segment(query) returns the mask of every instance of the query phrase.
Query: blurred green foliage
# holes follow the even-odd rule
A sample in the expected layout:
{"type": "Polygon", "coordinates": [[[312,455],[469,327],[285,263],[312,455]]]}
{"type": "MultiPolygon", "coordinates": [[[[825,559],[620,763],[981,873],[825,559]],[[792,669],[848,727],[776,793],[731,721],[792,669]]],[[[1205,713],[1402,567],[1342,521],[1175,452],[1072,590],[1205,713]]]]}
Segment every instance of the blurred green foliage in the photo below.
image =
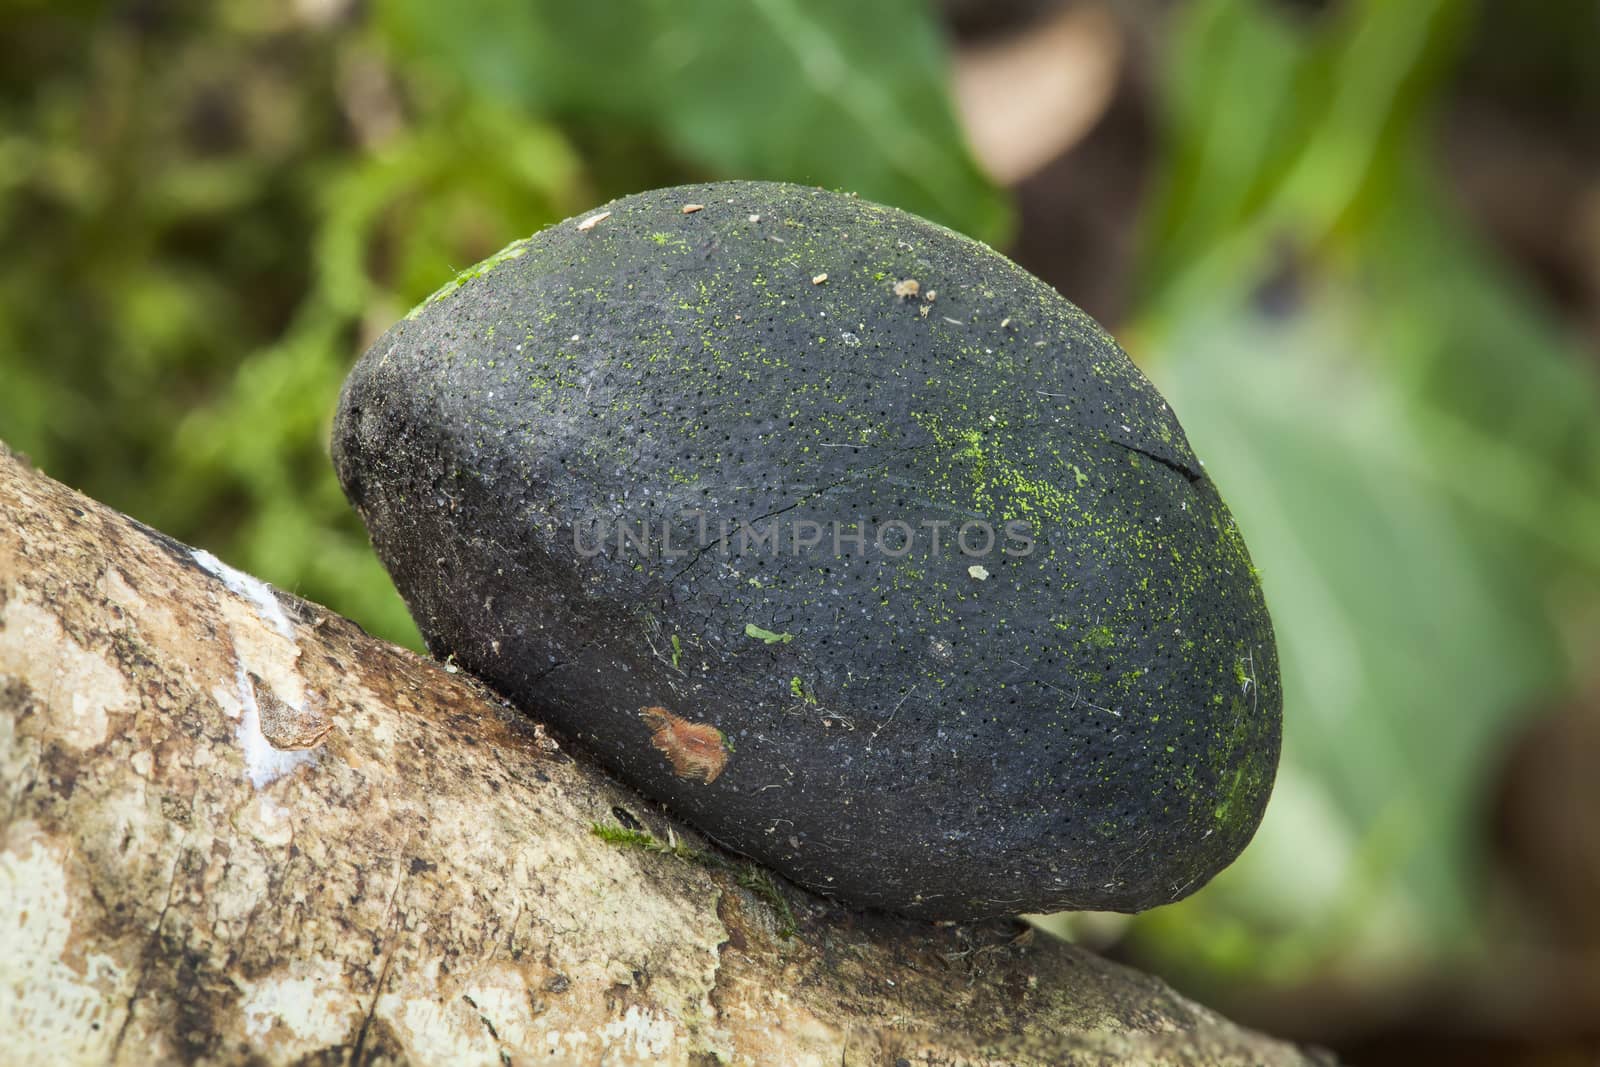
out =
{"type": "Polygon", "coordinates": [[[612,126],[649,131],[681,158],[718,175],[794,180],[852,189],[996,242],[1008,229],[1008,204],[965,151],[948,99],[944,44],[926,3],[914,0],[716,0],[642,0],[628,5],[624,18],[613,5],[519,0],[478,0],[474,19],[464,19],[456,8],[424,0],[392,0],[385,8],[386,24],[414,57],[492,98],[514,101],[535,114],[558,114],[600,136],[612,126]]]}
{"type": "Polygon", "coordinates": [[[943,45],[929,8],[909,0],[867,5],[770,0],[713,3],[691,13],[666,2],[639,3],[624,20],[607,6],[482,0],[470,7],[390,0],[364,19],[341,3],[289,5],[227,0],[214,5],[82,3],[6,9],[0,16],[0,245],[14,251],[0,265],[0,436],[55,476],[182,539],[211,548],[235,564],[359,619],[376,633],[419,647],[421,641],[335,484],[324,448],[329,419],[344,372],[367,343],[457,270],[608,195],[719,174],[811,181],[908,206],[970,233],[999,240],[1008,225],[1008,203],[963,149],[945,89],[943,45]]]}
{"type": "Polygon", "coordinates": [[[1285,680],[1286,742],[1279,783],[1260,834],[1240,862],[1192,900],[1141,918],[1134,932],[1145,952],[1174,966],[1283,984],[1334,971],[1368,984],[1472,956],[1493,932],[1484,907],[1482,811],[1497,752],[1517,721],[1571,684],[1562,633],[1593,621],[1569,615],[1600,588],[1600,405],[1592,366],[1445,203],[1426,119],[1475,12],[1461,0],[1359,0],[1308,22],[1256,0],[1204,0],[1185,9],[1167,83],[1168,161],[1146,231],[1146,287],[1137,335],[1150,372],[1168,395],[1247,534],[1276,621],[1285,680]]]}
{"type": "MultiPolygon", "coordinates": [[[[1008,233],[1009,206],[964,150],[950,108],[941,38],[929,8],[911,0],[709,0],[695,5],[641,0],[626,20],[604,5],[479,0],[467,6],[387,0],[364,14],[341,3],[115,4],[81,1],[0,11],[0,436],[52,474],[160,528],[414,646],[418,637],[335,484],[325,450],[328,422],[344,372],[366,344],[442,281],[510,241],[618,193],[700,177],[777,177],[848,188],[998,242],[1008,233]]],[[[1563,643],[1594,638],[1576,605],[1600,585],[1600,409],[1592,372],[1535,301],[1441,200],[1427,120],[1475,15],[1464,0],[1356,0],[1309,19],[1262,0],[1197,0],[1178,14],[1166,63],[1164,161],[1146,222],[1140,310],[1123,333],[1172,401],[1239,518],[1263,573],[1283,649],[1287,735],[1281,782],[1261,834],[1242,861],[1190,901],[1136,919],[1135,944],[1177,970],[1278,982],[1449,959],[1471,949],[1484,920],[1472,826],[1496,744],[1518,717],[1571,681],[1563,643]]]]}

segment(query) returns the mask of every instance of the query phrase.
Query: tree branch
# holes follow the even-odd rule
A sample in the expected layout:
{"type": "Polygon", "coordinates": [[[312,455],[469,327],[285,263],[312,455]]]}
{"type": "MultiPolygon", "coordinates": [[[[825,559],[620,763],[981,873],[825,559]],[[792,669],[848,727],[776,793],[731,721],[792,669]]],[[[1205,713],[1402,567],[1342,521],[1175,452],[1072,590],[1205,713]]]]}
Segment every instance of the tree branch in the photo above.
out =
{"type": "Polygon", "coordinates": [[[273,1062],[914,1064],[1197,1063],[1292,1064],[1310,1062],[1303,1052],[1243,1030],[1148,978],[1007,923],[941,927],[848,911],[802,892],[716,848],[564,750],[470,679],[368,636],[347,620],[265,586],[30,471],[0,445],[0,924],[0,1027],[12,1062],[273,1062]]]}

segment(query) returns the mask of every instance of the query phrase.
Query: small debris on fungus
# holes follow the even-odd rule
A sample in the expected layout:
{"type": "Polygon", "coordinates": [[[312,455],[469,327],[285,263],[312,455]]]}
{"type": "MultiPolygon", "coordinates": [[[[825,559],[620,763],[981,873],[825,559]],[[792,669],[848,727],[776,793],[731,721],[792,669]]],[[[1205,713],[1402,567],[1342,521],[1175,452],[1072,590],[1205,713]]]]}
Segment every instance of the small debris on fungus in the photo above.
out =
{"type": "Polygon", "coordinates": [[[813,285],[820,285],[824,283],[828,280],[828,275],[825,273],[820,273],[812,277],[811,281],[813,285]]]}
{"type": "Polygon", "coordinates": [[[786,644],[794,640],[794,635],[789,633],[779,633],[768,630],[751,623],[747,623],[744,629],[745,635],[762,641],[767,644],[786,644]]]}
{"type": "Polygon", "coordinates": [[[681,213],[686,215],[695,213],[704,210],[704,205],[696,203],[682,205],[681,213]]]}
{"type": "Polygon", "coordinates": [[[898,282],[893,288],[894,295],[904,300],[916,298],[920,291],[920,284],[916,279],[908,278],[898,282]]]}
{"type": "Polygon", "coordinates": [[[612,212],[608,211],[604,211],[592,215],[579,222],[576,228],[580,231],[587,231],[592,229],[600,223],[611,216],[612,212]]]}

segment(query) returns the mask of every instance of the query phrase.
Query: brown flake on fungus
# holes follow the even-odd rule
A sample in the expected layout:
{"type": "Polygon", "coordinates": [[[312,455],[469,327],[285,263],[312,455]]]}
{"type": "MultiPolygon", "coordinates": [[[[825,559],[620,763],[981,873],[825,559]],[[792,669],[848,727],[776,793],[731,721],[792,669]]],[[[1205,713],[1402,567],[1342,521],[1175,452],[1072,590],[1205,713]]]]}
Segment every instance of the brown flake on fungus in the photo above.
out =
{"type": "Polygon", "coordinates": [[[692,722],[679,716],[660,706],[651,706],[639,709],[639,717],[653,730],[652,743],[670,762],[677,776],[710,784],[721,774],[727,762],[728,754],[721,731],[709,724],[692,722]]]}

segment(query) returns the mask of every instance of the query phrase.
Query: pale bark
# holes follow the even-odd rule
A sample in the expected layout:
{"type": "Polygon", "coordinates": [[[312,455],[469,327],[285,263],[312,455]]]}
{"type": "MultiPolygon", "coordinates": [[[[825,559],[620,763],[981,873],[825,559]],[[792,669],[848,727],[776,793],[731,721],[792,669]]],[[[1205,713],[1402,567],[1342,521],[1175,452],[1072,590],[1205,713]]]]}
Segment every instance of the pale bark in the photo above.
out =
{"type": "Polygon", "coordinates": [[[464,675],[369,637],[346,619],[258,584],[33,472],[0,448],[0,1057],[5,1063],[286,1062],[804,1064],[1304,1063],[1303,1052],[1241,1029],[1154,980],[1005,922],[950,928],[850,912],[778,882],[798,928],[785,938],[781,908],[748,888],[751,869],[599,840],[592,826],[618,827],[620,808],[661,839],[705,851],[706,842],[558,746],[464,675]]]}

